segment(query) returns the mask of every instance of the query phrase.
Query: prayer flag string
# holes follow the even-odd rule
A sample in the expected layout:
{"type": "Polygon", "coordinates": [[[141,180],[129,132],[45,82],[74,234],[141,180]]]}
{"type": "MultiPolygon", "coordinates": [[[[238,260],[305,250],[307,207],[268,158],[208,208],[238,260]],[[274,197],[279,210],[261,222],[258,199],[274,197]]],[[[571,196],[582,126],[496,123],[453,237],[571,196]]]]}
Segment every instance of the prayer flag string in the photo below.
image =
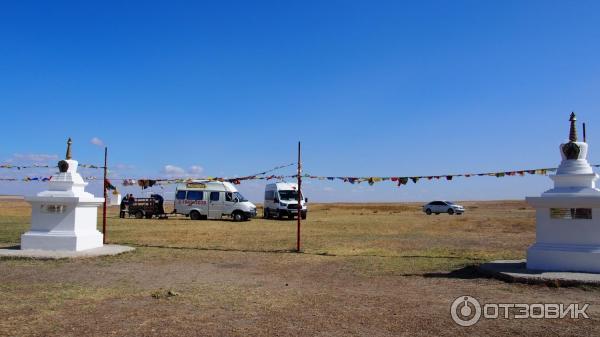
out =
{"type": "MultiPolygon", "coordinates": [[[[514,176],[539,175],[546,175],[550,172],[556,172],[557,168],[540,168],[536,169],[476,173],[469,173],[438,175],[406,176],[364,176],[360,177],[350,176],[321,176],[306,174],[300,176],[304,179],[309,179],[327,181],[340,181],[352,184],[359,184],[365,182],[371,185],[380,182],[389,181],[394,183],[398,186],[406,185],[410,180],[415,184],[420,181],[425,180],[431,181],[438,180],[452,181],[455,177],[463,177],[465,178],[487,176],[499,178],[514,176]]],[[[229,182],[237,185],[243,181],[254,180],[284,180],[287,178],[297,178],[297,175],[267,175],[267,173],[294,165],[295,163],[279,166],[272,169],[248,176],[236,177],[231,178],[225,177],[209,177],[199,178],[195,177],[185,178],[172,178],[168,179],[158,178],[154,179],[110,178],[114,181],[121,181],[123,186],[138,186],[144,189],[158,185],[164,185],[193,182],[196,181],[214,181],[229,182]]],[[[0,178],[0,181],[10,181],[39,182],[48,181],[53,177],[37,176],[28,176],[21,178],[0,178]]],[[[108,180],[104,182],[109,190],[116,190],[116,187],[108,180]]],[[[93,176],[83,178],[89,181],[101,180],[103,179],[93,176]]],[[[600,165],[590,165],[593,167],[600,167],[600,165]]]]}

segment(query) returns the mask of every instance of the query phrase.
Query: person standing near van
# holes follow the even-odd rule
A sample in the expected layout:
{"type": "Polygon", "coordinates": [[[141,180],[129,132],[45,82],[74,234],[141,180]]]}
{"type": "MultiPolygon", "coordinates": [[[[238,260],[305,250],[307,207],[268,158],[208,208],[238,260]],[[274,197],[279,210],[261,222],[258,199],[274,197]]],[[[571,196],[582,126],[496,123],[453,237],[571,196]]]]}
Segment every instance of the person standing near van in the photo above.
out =
{"type": "Polygon", "coordinates": [[[129,194],[128,203],[129,206],[133,206],[135,202],[135,198],[134,198],[133,194],[129,194]]]}
{"type": "Polygon", "coordinates": [[[120,208],[119,217],[121,218],[125,218],[126,210],[128,205],[128,201],[129,193],[122,198],[122,199],[120,203],[120,208]]]}

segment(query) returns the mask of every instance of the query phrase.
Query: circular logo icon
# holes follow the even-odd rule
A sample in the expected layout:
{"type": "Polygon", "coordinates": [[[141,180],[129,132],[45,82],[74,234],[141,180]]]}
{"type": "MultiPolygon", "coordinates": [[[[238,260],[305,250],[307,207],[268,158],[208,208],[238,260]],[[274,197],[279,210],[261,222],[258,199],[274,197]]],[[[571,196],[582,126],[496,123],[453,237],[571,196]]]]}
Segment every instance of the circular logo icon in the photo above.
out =
{"type": "Polygon", "coordinates": [[[479,302],[474,298],[470,296],[460,296],[454,300],[451,306],[451,316],[455,323],[462,326],[469,326],[473,325],[478,322],[481,316],[481,306],[479,302]]]}

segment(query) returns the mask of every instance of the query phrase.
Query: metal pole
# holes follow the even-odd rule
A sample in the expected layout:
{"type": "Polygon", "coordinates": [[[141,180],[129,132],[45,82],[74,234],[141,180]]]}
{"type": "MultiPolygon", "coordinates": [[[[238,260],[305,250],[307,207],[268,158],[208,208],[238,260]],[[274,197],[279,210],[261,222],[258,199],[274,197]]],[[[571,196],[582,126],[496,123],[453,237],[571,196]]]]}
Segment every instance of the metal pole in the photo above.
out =
{"type": "Polygon", "coordinates": [[[297,203],[297,211],[298,209],[297,218],[297,238],[296,251],[300,253],[301,247],[301,220],[302,214],[301,216],[302,207],[301,202],[302,198],[301,187],[301,144],[302,143],[298,142],[298,151],[297,174],[297,182],[298,186],[297,203]]]}
{"type": "Polygon", "coordinates": [[[587,124],[583,123],[583,142],[586,142],[586,125],[587,124]]]}
{"type": "Polygon", "coordinates": [[[105,147],[104,160],[104,169],[103,190],[104,197],[103,212],[103,222],[102,226],[103,238],[103,244],[107,243],[106,223],[107,203],[107,151],[107,147],[105,147]]]}

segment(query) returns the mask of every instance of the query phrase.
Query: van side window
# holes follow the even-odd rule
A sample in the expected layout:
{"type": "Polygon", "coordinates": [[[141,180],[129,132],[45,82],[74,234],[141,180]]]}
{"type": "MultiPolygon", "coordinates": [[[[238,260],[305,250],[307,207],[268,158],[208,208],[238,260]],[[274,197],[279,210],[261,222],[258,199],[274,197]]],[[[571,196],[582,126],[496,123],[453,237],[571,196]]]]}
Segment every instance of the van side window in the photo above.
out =
{"type": "Polygon", "coordinates": [[[220,192],[211,192],[210,195],[210,200],[213,201],[219,201],[220,197],[220,192]]]}
{"type": "Polygon", "coordinates": [[[178,200],[182,200],[185,199],[186,195],[186,191],[178,191],[176,195],[176,199],[178,200]]]}
{"type": "Polygon", "coordinates": [[[229,192],[226,192],[225,195],[225,201],[231,202],[232,200],[233,202],[233,193],[229,192]]]}
{"type": "Polygon", "coordinates": [[[203,191],[188,191],[187,196],[187,200],[203,200],[203,191]]]}
{"type": "Polygon", "coordinates": [[[265,194],[265,200],[273,200],[274,198],[274,191],[270,190],[272,191],[266,191],[265,194]]]}

